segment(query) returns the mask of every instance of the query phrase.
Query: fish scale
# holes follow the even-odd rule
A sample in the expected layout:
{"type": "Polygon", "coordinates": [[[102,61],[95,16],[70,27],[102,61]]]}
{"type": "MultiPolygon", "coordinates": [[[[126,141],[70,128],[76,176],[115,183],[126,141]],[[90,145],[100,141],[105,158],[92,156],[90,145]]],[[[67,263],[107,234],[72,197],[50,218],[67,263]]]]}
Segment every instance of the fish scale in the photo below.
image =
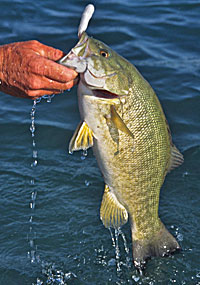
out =
{"type": "Polygon", "coordinates": [[[70,142],[70,152],[82,149],[85,150],[92,147],[105,182],[105,188],[100,211],[100,216],[105,227],[113,227],[117,229],[126,223],[129,219],[132,235],[133,260],[136,268],[143,269],[147,258],[154,256],[164,256],[181,248],[175,238],[170,234],[161,221],[158,214],[160,189],[168,172],[183,163],[183,156],[173,144],[168,124],[157,96],[149,84],[134,66],[103,43],[89,36],[81,29],[80,39],[77,45],[59,63],[75,69],[80,75],[78,90],[78,98],[81,120],[70,142]]]}

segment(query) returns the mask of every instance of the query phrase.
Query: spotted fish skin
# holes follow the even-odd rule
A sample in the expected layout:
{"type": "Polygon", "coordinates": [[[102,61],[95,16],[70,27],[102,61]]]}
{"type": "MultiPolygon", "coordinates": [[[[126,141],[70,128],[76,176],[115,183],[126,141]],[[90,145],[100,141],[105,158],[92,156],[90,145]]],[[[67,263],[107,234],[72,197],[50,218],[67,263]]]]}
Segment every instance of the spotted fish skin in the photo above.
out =
{"type": "Polygon", "coordinates": [[[163,256],[180,248],[175,238],[170,234],[161,221],[158,214],[160,189],[168,172],[183,162],[183,156],[173,144],[168,124],[157,96],[149,84],[132,64],[101,42],[90,37],[84,32],[80,40],[67,56],[62,64],[75,69],[81,74],[78,89],[78,96],[81,119],[84,123],[85,133],[79,126],[70,144],[70,151],[88,148],[92,146],[105,182],[105,188],[100,213],[101,219],[105,226],[118,228],[127,222],[129,216],[132,235],[133,255],[134,265],[139,268],[143,267],[147,258],[153,256],[163,256]],[[87,139],[88,128],[91,132],[93,139],[87,139]]]}

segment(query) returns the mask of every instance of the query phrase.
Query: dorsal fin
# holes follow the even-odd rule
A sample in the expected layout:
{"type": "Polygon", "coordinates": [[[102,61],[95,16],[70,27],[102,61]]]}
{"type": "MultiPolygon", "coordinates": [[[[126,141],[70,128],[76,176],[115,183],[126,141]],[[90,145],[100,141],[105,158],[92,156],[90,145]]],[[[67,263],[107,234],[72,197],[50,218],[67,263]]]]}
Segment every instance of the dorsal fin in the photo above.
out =
{"type": "Polygon", "coordinates": [[[177,146],[173,145],[171,147],[171,158],[169,166],[168,171],[169,172],[175,168],[181,165],[184,161],[183,155],[180,152],[176,147],[177,146]]]}

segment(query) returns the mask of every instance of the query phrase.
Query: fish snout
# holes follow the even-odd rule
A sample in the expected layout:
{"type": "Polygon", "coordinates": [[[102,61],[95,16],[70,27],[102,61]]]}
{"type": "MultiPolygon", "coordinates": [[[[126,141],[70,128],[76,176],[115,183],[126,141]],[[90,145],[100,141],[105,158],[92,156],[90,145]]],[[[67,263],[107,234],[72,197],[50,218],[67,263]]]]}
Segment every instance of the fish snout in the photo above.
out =
{"type": "Polygon", "coordinates": [[[81,59],[71,50],[68,54],[59,60],[58,63],[73,69],[78,73],[82,73],[86,71],[87,65],[86,60],[82,59],[81,59]]]}

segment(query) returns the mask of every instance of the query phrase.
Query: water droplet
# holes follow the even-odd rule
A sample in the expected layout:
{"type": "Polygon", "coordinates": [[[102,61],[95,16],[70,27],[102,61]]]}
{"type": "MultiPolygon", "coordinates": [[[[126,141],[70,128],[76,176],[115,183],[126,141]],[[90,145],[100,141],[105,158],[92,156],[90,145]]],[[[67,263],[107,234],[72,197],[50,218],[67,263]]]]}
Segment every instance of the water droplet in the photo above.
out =
{"type": "Polygon", "coordinates": [[[67,280],[68,280],[72,278],[73,276],[73,278],[77,278],[77,277],[74,273],[70,272],[69,273],[65,273],[64,277],[66,281],[67,280]]]}
{"type": "Polygon", "coordinates": [[[31,209],[35,209],[35,202],[30,202],[30,207],[31,209]]]}
{"type": "Polygon", "coordinates": [[[86,158],[88,153],[86,148],[85,150],[83,150],[81,158],[81,160],[85,160],[85,158],[86,158]]]}
{"type": "Polygon", "coordinates": [[[140,279],[141,278],[135,275],[133,275],[132,278],[135,282],[138,282],[140,279]]]}
{"type": "Polygon", "coordinates": [[[33,158],[37,158],[37,150],[33,150],[33,158]]]}
{"type": "Polygon", "coordinates": [[[35,131],[35,127],[33,123],[30,127],[30,130],[32,134],[33,135],[35,131]]]}
{"type": "Polygon", "coordinates": [[[177,236],[178,241],[183,241],[183,235],[180,233],[178,233],[177,236]]]}
{"type": "Polygon", "coordinates": [[[108,266],[115,266],[116,264],[116,260],[113,258],[108,261],[108,266]]]}
{"type": "Polygon", "coordinates": [[[34,241],[32,240],[29,241],[30,247],[34,247],[34,241]]]}
{"type": "Polygon", "coordinates": [[[115,241],[114,236],[110,227],[109,230],[111,237],[113,247],[115,248],[116,244],[115,246],[115,241]]]}
{"type": "Polygon", "coordinates": [[[69,91],[67,92],[71,91],[71,88],[66,90],[69,91]]]}
{"type": "Polygon", "coordinates": [[[200,278],[200,273],[199,271],[196,275],[197,278],[200,278]]]}
{"type": "Polygon", "coordinates": [[[36,285],[43,285],[44,284],[43,281],[42,281],[38,278],[37,277],[37,281],[36,285]]]}
{"type": "Polygon", "coordinates": [[[88,187],[90,184],[90,182],[86,180],[85,181],[85,185],[88,187]]]}
{"type": "Polygon", "coordinates": [[[189,174],[189,172],[185,171],[182,175],[182,177],[187,177],[189,174]]]}
{"type": "Polygon", "coordinates": [[[31,197],[32,201],[35,201],[36,200],[37,192],[32,192],[31,197]]]}
{"type": "Polygon", "coordinates": [[[36,167],[38,163],[37,159],[36,161],[35,159],[31,165],[31,167],[36,167]]]}
{"type": "Polygon", "coordinates": [[[41,97],[46,100],[47,103],[51,103],[52,102],[52,98],[56,95],[54,94],[50,95],[45,95],[41,97]]]}
{"type": "Polygon", "coordinates": [[[34,263],[35,261],[35,251],[33,250],[32,249],[30,255],[31,259],[31,263],[34,263]]]}
{"type": "Polygon", "coordinates": [[[36,104],[40,103],[41,101],[41,97],[36,99],[36,104]]]}

